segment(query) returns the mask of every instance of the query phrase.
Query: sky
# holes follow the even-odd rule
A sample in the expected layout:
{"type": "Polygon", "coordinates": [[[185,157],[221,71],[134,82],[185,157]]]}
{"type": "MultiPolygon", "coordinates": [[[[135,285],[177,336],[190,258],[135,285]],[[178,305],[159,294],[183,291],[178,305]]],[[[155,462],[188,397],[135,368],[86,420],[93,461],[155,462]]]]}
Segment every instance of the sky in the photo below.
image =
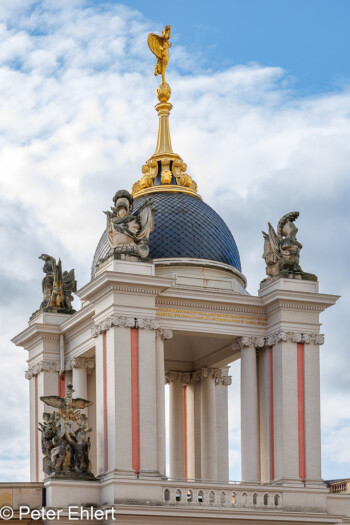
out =
{"type": "MultiPolygon", "coordinates": [[[[171,133],[174,150],[183,157],[203,199],[221,215],[235,236],[250,294],[256,294],[265,273],[262,232],[269,221],[275,226],[285,212],[300,210],[298,239],[302,242],[301,265],[304,271],[318,274],[321,292],[342,295],[337,304],[320,316],[326,343],[321,347],[321,385],[323,477],[327,479],[350,477],[350,360],[348,351],[350,300],[347,262],[349,258],[350,138],[350,67],[348,56],[350,35],[346,25],[350,12],[349,1],[272,1],[234,0],[171,2],[129,0],[124,2],[2,0],[0,6],[0,289],[1,312],[0,353],[2,372],[0,387],[0,481],[20,481],[29,480],[29,432],[28,383],[24,378],[26,352],[10,343],[10,339],[26,327],[29,317],[41,304],[42,263],[37,258],[43,252],[61,258],[65,269],[75,268],[79,287],[89,281],[93,254],[106,222],[102,211],[107,209],[117,188],[129,189],[141,175],[141,165],[154,152],[157,129],[154,59],[146,44],[148,32],[160,32],[166,24],[172,25],[172,49],[166,78],[172,89],[171,133]]],[[[230,479],[240,480],[239,371],[239,362],[232,366],[233,383],[230,389],[230,479]]]]}

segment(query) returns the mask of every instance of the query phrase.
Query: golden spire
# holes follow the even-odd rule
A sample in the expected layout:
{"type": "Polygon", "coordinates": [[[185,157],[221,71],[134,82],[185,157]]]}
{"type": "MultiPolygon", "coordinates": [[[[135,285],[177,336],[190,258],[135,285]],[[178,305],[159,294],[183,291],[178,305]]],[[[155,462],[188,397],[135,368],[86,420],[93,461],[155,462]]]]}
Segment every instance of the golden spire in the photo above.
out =
{"type": "Polygon", "coordinates": [[[166,25],[161,36],[152,33],[148,35],[148,46],[157,59],[154,75],[161,75],[162,82],[157,89],[157,97],[159,101],[155,108],[158,114],[159,119],[158,134],[156,148],[154,153],[146,162],[142,167],[143,177],[133,185],[132,193],[135,198],[146,194],[163,191],[178,191],[193,194],[199,197],[197,193],[197,185],[186,172],[187,166],[180,156],[173,151],[171,141],[169,123],[169,116],[172,106],[169,101],[171,94],[171,88],[165,81],[165,73],[169,60],[169,49],[172,45],[169,41],[170,37],[171,27],[166,25]],[[154,181],[159,176],[159,182],[155,186],[154,181]]]}

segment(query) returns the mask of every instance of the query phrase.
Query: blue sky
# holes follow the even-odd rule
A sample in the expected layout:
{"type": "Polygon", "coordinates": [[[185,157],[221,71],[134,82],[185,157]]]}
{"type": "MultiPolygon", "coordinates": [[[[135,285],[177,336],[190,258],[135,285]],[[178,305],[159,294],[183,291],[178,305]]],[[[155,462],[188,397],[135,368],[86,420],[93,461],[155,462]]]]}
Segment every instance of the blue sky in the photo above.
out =
{"type": "Polygon", "coordinates": [[[350,78],[350,63],[347,55],[350,48],[350,34],[348,30],[350,15],[350,3],[346,0],[219,0],[215,1],[179,0],[172,2],[164,2],[160,0],[128,0],[124,4],[139,10],[146,16],[160,24],[171,23],[174,35],[173,40],[190,49],[194,48],[202,53],[200,65],[217,71],[239,64],[257,62],[266,66],[283,67],[293,79],[296,94],[301,95],[323,92],[336,89],[350,78]]]}
{"type": "MultiPolygon", "coordinates": [[[[275,226],[282,215],[294,209],[300,210],[298,239],[302,242],[301,267],[319,276],[321,292],[343,295],[337,305],[320,316],[327,339],[321,351],[323,474],[326,479],[350,476],[350,357],[347,348],[349,339],[350,293],[348,274],[350,219],[350,89],[348,20],[350,4],[344,1],[235,1],[162,3],[157,1],[99,2],[80,0],[1,0],[0,9],[0,248],[1,319],[6,319],[0,334],[0,355],[3,372],[0,388],[0,480],[28,480],[28,384],[24,377],[26,354],[9,340],[26,326],[29,316],[40,305],[42,272],[38,256],[45,252],[61,258],[65,268],[75,268],[79,286],[88,282],[93,254],[106,222],[102,210],[107,209],[117,188],[129,188],[140,177],[142,164],[154,151],[157,129],[154,60],[146,45],[147,33],[161,31],[165,24],[172,24],[171,60],[166,75],[172,89],[171,133],[173,146],[188,165],[188,172],[197,181],[200,194],[224,219],[235,236],[250,294],[256,294],[264,273],[262,234],[269,220],[275,226]]],[[[230,388],[230,439],[231,479],[240,479],[239,372],[238,364],[232,367],[233,384],[230,388]]]]}

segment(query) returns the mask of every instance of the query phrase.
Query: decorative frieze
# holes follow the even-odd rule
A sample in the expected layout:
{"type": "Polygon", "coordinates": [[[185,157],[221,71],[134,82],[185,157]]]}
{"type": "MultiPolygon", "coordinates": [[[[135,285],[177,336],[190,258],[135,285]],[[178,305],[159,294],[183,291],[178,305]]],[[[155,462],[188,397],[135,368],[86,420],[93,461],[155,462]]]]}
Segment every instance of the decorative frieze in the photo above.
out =
{"type": "Polygon", "coordinates": [[[99,334],[107,332],[110,328],[115,327],[120,327],[135,328],[157,330],[159,329],[160,323],[158,320],[150,318],[143,318],[112,315],[101,322],[96,324],[92,329],[91,333],[92,337],[97,337],[99,334]]]}
{"type": "Polygon", "coordinates": [[[209,377],[214,377],[216,386],[220,384],[227,386],[232,383],[232,377],[227,375],[223,373],[223,369],[219,368],[203,368],[190,372],[185,372],[171,371],[165,374],[165,383],[168,384],[175,381],[181,381],[183,386],[185,386],[199,382],[209,377]]]}
{"type": "Polygon", "coordinates": [[[280,342],[288,342],[310,344],[320,345],[324,344],[324,335],[322,334],[287,331],[277,331],[266,337],[262,337],[246,336],[238,338],[235,343],[238,350],[243,350],[244,348],[253,346],[257,349],[259,349],[272,346],[280,342]]]}
{"type": "Polygon", "coordinates": [[[65,364],[65,370],[68,371],[72,370],[74,368],[86,368],[88,373],[90,372],[91,373],[95,368],[95,362],[94,358],[77,357],[73,357],[73,358],[68,359],[65,364]]]}
{"type": "Polygon", "coordinates": [[[25,378],[29,380],[33,377],[44,371],[49,372],[59,372],[60,368],[60,366],[58,362],[52,361],[46,361],[44,360],[31,366],[28,369],[25,373],[25,378]]]}

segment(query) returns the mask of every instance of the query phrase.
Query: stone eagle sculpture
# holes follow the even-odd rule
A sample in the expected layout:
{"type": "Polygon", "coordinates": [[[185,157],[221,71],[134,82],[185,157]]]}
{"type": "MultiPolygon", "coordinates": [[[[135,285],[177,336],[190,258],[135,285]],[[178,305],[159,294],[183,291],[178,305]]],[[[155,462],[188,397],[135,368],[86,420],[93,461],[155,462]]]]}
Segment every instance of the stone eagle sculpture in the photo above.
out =
{"type": "Polygon", "coordinates": [[[68,479],[96,480],[91,471],[91,464],[89,459],[90,439],[88,435],[92,429],[88,429],[88,422],[86,414],[82,414],[80,410],[92,405],[93,403],[84,399],[72,397],[74,391],[73,387],[70,383],[67,387],[67,393],[65,398],[57,396],[43,396],[39,399],[49,406],[59,409],[50,413],[44,411],[43,418],[43,423],[39,423],[39,430],[42,434],[43,470],[50,478],[68,479]]]}

